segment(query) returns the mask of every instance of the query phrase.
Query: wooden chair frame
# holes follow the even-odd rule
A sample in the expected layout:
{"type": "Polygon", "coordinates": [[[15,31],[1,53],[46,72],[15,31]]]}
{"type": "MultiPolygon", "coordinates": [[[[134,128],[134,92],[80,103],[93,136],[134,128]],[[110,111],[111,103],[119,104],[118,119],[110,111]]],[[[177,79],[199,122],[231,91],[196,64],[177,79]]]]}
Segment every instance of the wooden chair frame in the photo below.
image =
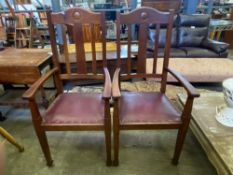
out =
{"type": "MultiPolygon", "coordinates": [[[[171,40],[171,33],[173,25],[173,21],[174,11],[167,12],[163,12],[147,7],[143,7],[126,14],[117,13],[117,56],[118,60],[117,64],[117,68],[114,74],[112,86],[112,96],[114,100],[113,129],[114,135],[114,156],[113,165],[118,166],[119,162],[119,140],[120,130],[143,130],[166,129],[178,129],[178,132],[175,150],[172,162],[176,165],[180,156],[185,137],[189,124],[192,107],[194,98],[199,96],[199,94],[191,84],[179,73],[169,68],[169,56],[171,40]],[[162,99],[169,100],[165,96],[167,80],[167,74],[169,73],[174,76],[181,84],[187,92],[187,100],[183,110],[179,117],[180,117],[179,121],[157,121],[157,120],[150,123],[144,122],[132,122],[124,123],[122,118],[124,117],[121,106],[121,102],[122,106],[127,105],[122,101],[124,96],[120,90],[120,81],[136,78],[155,78],[161,80],[161,87],[160,92],[153,92],[160,97],[165,97],[162,99]],[[153,72],[149,74],[146,71],[146,56],[147,44],[148,28],[150,24],[156,24],[156,32],[154,46],[154,57],[153,72]],[[128,47],[128,56],[126,63],[127,70],[125,73],[121,73],[121,62],[120,55],[122,42],[120,40],[121,25],[128,25],[128,39],[127,43],[128,47]],[[158,47],[160,27],[165,24],[167,25],[166,40],[162,73],[157,73],[157,63],[158,47]],[[131,25],[139,24],[138,44],[137,67],[137,73],[132,73],[131,52],[131,44],[133,43],[131,39],[131,25]]],[[[147,105],[141,104],[141,108],[146,110],[147,105]]],[[[139,104],[141,99],[138,99],[139,102],[131,101],[139,104]]],[[[138,115],[136,112],[134,115],[130,112],[131,116],[138,115]]],[[[155,118],[160,117],[156,112],[155,118]]],[[[158,113],[159,109],[155,109],[158,113]]],[[[126,97],[130,98],[130,95],[126,97]]]]}
{"type": "MultiPolygon", "coordinates": [[[[94,13],[81,8],[71,8],[62,13],[53,13],[49,12],[47,13],[49,30],[51,41],[53,56],[53,60],[54,68],[49,71],[37,81],[24,93],[23,98],[28,100],[31,111],[33,124],[48,166],[52,166],[53,162],[50,152],[46,136],[46,131],[104,131],[105,135],[106,151],[106,158],[107,156],[106,164],[111,166],[111,128],[110,105],[109,101],[111,97],[111,79],[107,68],[106,53],[105,28],[104,15],[100,13],[94,13]],[[103,101],[104,109],[103,123],[99,124],[87,123],[61,123],[63,124],[55,123],[45,123],[44,116],[40,112],[37,104],[35,100],[35,95],[38,90],[43,87],[43,84],[53,75],[57,91],[56,100],[61,95],[65,96],[70,94],[63,92],[63,82],[66,81],[91,80],[98,80],[104,81],[104,89],[102,95],[101,101],[103,101]],[[92,72],[88,72],[86,68],[85,54],[83,38],[82,34],[83,34],[82,26],[84,23],[88,23],[94,26],[94,24],[100,24],[102,31],[103,65],[103,74],[98,74],[96,70],[95,41],[92,41],[92,50],[93,54],[92,61],[92,72]],[[72,72],[71,67],[71,63],[69,62],[69,58],[66,28],[65,25],[74,25],[73,31],[73,35],[75,42],[77,64],[75,64],[77,69],[76,72],[72,72]],[[63,41],[63,45],[66,71],[62,72],[59,61],[59,54],[56,41],[55,26],[59,24],[61,25],[63,41]]],[[[55,100],[47,110],[55,103],[56,104],[55,100]]],[[[78,118],[81,114],[77,114],[78,118]]]]}

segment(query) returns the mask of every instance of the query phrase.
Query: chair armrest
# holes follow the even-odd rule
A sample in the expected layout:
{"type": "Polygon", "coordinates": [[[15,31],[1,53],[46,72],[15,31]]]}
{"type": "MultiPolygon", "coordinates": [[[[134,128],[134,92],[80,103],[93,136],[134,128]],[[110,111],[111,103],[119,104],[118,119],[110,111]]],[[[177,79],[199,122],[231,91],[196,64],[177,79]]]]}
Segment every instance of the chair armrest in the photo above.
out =
{"type": "Polygon", "coordinates": [[[34,98],[37,91],[49,77],[58,71],[58,68],[54,68],[49,71],[43,76],[38,79],[28,90],[24,93],[22,97],[23,99],[27,99],[30,100],[34,98]]]}
{"type": "Polygon", "coordinates": [[[197,91],[191,84],[190,82],[185,79],[182,75],[174,70],[173,70],[169,68],[167,68],[167,71],[175,78],[181,83],[186,90],[189,96],[194,97],[199,97],[200,95],[197,91]]]}
{"type": "Polygon", "coordinates": [[[103,98],[111,98],[111,87],[112,89],[111,84],[111,80],[109,72],[107,68],[105,67],[103,68],[105,80],[103,81],[105,81],[104,84],[104,88],[102,96],[103,94],[103,98]]]}
{"type": "Polygon", "coordinates": [[[205,39],[201,44],[202,46],[208,49],[212,50],[217,53],[219,54],[225,51],[229,48],[229,44],[222,42],[216,41],[209,39],[205,39]]]}
{"type": "Polygon", "coordinates": [[[121,95],[119,85],[119,80],[120,72],[120,68],[117,68],[114,73],[113,80],[112,90],[112,94],[113,98],[117,98],[121,97],[121,95]]]}

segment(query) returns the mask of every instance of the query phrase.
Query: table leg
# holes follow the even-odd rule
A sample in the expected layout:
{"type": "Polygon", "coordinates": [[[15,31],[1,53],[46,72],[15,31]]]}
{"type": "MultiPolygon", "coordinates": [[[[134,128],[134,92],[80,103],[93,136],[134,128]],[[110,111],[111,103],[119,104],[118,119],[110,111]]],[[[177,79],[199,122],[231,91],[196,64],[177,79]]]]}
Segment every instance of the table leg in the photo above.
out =
{"type": "Polygon", "coordinates": [[[219,41],[221,36],[222,31],[218,31],[217,33],[216,40],[219,41]]]}
{"type": "Polygon", "coordinates": [[[2,114],[2,112],[0,112],[0,121],[2,121],[6,120],[6,116],[5,118],[2,114]]]}
{"type": "Polygon", "coordinates": [[[213,32],[210,32],[210,39],[214,40],[215,35],[215,31],[211,31],[213,32]]]}

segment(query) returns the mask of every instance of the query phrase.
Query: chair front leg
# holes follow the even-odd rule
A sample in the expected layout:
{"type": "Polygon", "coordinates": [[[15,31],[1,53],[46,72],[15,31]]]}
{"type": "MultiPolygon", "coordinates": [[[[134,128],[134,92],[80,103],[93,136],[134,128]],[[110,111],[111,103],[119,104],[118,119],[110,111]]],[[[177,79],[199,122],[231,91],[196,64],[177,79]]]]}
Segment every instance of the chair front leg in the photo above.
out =
{"type": "Polygon", "coordinates": [[[118,99],[114,99],[114,105],[113,120],[113,126],[114,142],[114,157],[113,164],[114,166],[118,166],[119,164],[119,99],[117,98],[118,99]]]}
{"type": "Polygon", "coordinates": [[[36,133],[36,134],[38,138],[43,152],[47,162],[48,167],[53,165],[53,160],[52,160],[50,151],[46,135],[45,131],[42,127],[41,125],[42,119],[39,112],[38,107],[34,100],[30,100],[29,103],[30,108],[31,110],[32,120],[36,133]]]}
{"type": "Polygon", "coordinates": [[[107,166],[111,166],[112,165],[111,152],[111,121],[110,106],[109,99],[105,99],[105,136],[106,152],[106,158],[107,156],[106,164],[107,166]]]}
{"type": "Polygon", "coordinates": [[[183,122],[178,132],[176,143],[174,155],[172,161],[173,164],[176,165],[178,164],[179,159],[183,145],[187,132],[189,126],[191,113],[192,109],[193,103],[194,98],[192,97],[188,97],[182,114],[182,118],[183,122]]]}

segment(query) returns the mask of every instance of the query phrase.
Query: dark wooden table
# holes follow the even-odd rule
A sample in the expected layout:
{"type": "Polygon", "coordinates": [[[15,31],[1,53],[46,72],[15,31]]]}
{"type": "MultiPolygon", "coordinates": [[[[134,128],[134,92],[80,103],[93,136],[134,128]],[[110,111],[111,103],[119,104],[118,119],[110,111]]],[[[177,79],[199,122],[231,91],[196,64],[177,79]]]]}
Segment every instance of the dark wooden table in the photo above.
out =
{"type": "MultiPolygon", "coordinates": [[[[37,79],[41,77],[42,72],[41,72],[45,67],[50,65],[52,54],[51,56],[51,51],[46,49],[22,49],[8,48],[0,52],[0,82],[5,88],[7,85],[16,84],[24,84],[26,85],[34,83],[37,79]]],[[[12,105],[18,107],[25,106],[25,102],[21,100],[17,100],[17,99],[12,100],[12,96],[16,95],[12,92],[8,93],[7,90],[0,96],[0,105],[12,105]]],[[[42,97],[45,98],[45,93],[42,89],[42,97]]],[[[2,116],[3,115],[0,115],[0,121],[2,116]]]]}

